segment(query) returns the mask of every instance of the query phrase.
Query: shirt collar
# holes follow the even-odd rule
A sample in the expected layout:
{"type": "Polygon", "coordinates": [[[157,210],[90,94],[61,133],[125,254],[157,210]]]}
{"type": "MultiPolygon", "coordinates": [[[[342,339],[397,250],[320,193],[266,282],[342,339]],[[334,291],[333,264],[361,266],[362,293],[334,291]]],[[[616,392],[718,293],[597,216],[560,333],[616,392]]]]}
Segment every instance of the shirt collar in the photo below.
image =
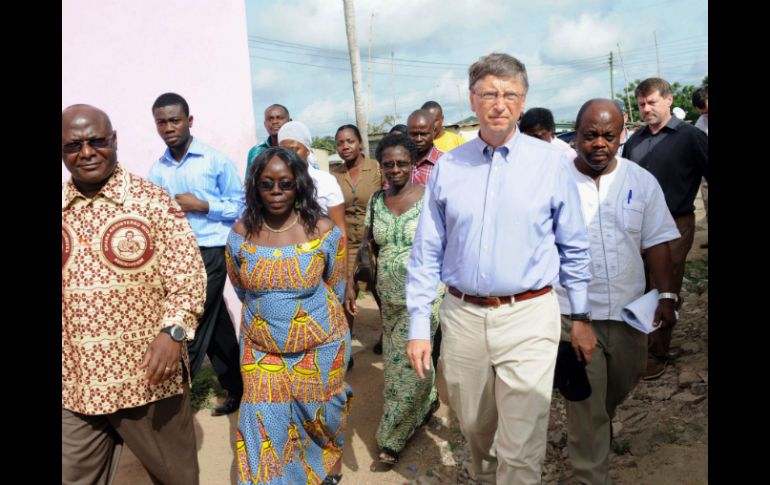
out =
{"type": "Polygon", "coordinates": [[[476,145],[481,151],[483,156],[491,158],[495,152],[500,153],[505,161],[509,163],[509,156],[521,138],[520,130],[517,128],[510,140],[501,146],[494,148],[486,143],[480,136],[480,130],[477,139],[480,142],[476,145]]]}
{"type": "MultiPolygon", "coordinates": [[[[119,205],[123,204],[127,196],[129,185],[129,180],[130,174],[122,168],[118,162],[109,180],[92,199],[93,200],[100,196],[110,200],[119,205]]],[[[63,185],[62,192],[62,211],[70,206],[76,198],[87,199],[75,186],[71,178],[63,185]]]]}
{"type": "MultiPolygon", "coordinates": [[[[180,162],[178,162],[179,164],[184,163],[189,156],[200,156],[204,155],[203,146],[196,138],[192,137],[191,143],[187,151],[180,162]]],[[[170,148],[167,148],[165,151],[161,160],[169,164],[177,165],[176,159],[172,155],[170,148]]]]}
{"type": "Polygon", "coordinates": [[[677,131],[681,126],[684,122],[675,116],[672,115],[671,117],[664,127],[655,134],[653,135],[649,125],[645,125],[644,128],[647,131],[648,135],[654,136],[665,131],[677,131]]]}

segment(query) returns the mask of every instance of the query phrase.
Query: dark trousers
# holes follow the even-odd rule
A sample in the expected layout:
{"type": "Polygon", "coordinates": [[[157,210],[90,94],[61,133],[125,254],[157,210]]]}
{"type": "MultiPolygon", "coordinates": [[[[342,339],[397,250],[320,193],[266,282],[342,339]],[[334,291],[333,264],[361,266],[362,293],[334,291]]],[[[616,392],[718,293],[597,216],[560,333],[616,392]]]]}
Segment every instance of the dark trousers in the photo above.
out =
{"type": "Polygon", "coordinates": [[[202,365],[205,355],[208,355],[217,374],[220,384],[232,396],[238,398],[243,394],[243,388],[239,363],[239,346],[234,327],[224,301],[223,292],[227,276],[225,254],[224,247],[199,247],[204,262],[207,275],[207,292],[203,315],[199,321],[194,340],[188,344],[188,349],[191,371],[193,378],[202,365]]]}
{"type": "MultiPolygon", "coordinates": [[[[679,295],[682,287],[686,260],[688,254],[693,244],[695,228],[695,214],[688,214],[673,219],[682,237],[669,242],[672,261],[672,268],[671,291],[679,295]]],[[[674,326],[664,330],[658,330],[648,335],[648,349],[649,355],[660,360],[665,360],[669,351],[674,326]]],[[[649,267],[645,264],[647,275],[648,289],[656,288],[655,282],[649,271],[649,267]]],[[[677,308],[681,307],[681,298],[678,303],[677,308]]]]}
{"type": "Polygon", "coordinates": [[[189,388],[184,384],[183,394],[167,398],[134,408],[120,409],[111,414],[103,415],[85,415],[62,408],[62,484],[69,485],[83,484],[98,485],[109,485],[115,476],[123,444],[128,446],[147,470],[153,483],[164,485],[195,485],[199,483],[199,470],[189,388]]]}

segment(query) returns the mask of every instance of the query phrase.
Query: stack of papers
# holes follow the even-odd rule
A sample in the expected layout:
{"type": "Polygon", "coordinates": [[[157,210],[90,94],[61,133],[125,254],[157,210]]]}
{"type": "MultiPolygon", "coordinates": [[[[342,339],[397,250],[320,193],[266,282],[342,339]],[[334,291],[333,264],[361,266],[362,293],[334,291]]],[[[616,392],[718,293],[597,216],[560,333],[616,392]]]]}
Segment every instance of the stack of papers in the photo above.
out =
{"type": "MultiPolygon", "coordinates": [[[[628,305],[621,311],[621,316],[625,322],[641,332],[648,334],[658,329],[658,327],[653,326],[653,322],[658,303],[658,298],[659,294],[657,290],[653,289],[628,305]]],[[[676,318],[679,319],[679,315],[676,311],[676,318]]]]}

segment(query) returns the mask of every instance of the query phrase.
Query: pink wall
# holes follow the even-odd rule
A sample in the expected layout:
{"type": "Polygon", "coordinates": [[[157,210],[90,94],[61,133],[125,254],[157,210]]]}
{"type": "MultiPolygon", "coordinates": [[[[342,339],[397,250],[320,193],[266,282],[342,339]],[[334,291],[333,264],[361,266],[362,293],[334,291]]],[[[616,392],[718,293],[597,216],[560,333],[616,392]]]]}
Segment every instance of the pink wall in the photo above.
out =
{"type": "MultiPolygon", "coordinates": [[[[235,163],[241,177],[245,170],[247,152],[257,141],[253,112],[245,5],[243,0],[168,0],[161,2],[146,0],[63,0],[62,5],[62,109],[76,103],[92,104],[102,109],[110,116],[119,141],[118,160],[129,170],[139,175],[146,175],[151,165],[166,148],[155,130],[150,106],[157,96],[168,91],[176,92],[187,99],[194,119],[192,134],[228,155],[235,163]]],[[[229,285],[226,294],[232,315],[240,315],[239,305],[229,285]]],[[[62,163],[62,181],[69,179],[69,174],[62,163]]]]}

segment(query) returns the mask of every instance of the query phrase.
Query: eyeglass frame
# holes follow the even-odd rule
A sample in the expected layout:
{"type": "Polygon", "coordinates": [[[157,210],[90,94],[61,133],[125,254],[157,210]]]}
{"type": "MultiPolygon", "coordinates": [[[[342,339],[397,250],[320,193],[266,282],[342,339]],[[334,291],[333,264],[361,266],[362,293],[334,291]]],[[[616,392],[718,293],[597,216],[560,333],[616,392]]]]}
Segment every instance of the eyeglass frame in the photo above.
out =
{"type": "Polygon", "coordinates": [[[502,98],[505,103],[512,103],[519,102],[527,93],[518,93],[514,91],[506,92],[502,93],[498,91],[493,92],[491,91],[487,91],[480,93],[474,89],[473,93],[480,98],[482,102],[489,104],[495,103],[498,99],[502,98]],[[510,95],[513,98],[509,98],[510,95]],[[490,96],[494,95],[494,97],[490,96]]]}
{"type": "Polygon", "coordinates": [[[396,161],[390,160],[392,161],[385,161],[381,162],[381,166],[385,169],[391,169],[397,167],[400,169],[404,169],[409,167],[413,165],[413,161],[396,161]],[[385,165],[389,163],[391,165],[385,165]]]}
{"type": "Polygon", "coordinates": [[[256,182],[257,189],[262,192],[268,192],[273,191],[277,184],[278,189],[282,192],[288,192],[296,189],[296,180],[280,180],[272,181],[267,179],[263,179],[256,182]]]}
{"type": "Polygon", "coordinates": [[[79,154],[83,149],[85,145],[89,145],[92,149],[97,150],[104,149],[109,147],[113,138],[114,138],[115,133],[114,131],[106,137],[94,137],[83,140],[75,140],[62,145],[62,152],[69,155],[79,154]],[[74,150],[76,146],[78,150],[74,150]]]}

